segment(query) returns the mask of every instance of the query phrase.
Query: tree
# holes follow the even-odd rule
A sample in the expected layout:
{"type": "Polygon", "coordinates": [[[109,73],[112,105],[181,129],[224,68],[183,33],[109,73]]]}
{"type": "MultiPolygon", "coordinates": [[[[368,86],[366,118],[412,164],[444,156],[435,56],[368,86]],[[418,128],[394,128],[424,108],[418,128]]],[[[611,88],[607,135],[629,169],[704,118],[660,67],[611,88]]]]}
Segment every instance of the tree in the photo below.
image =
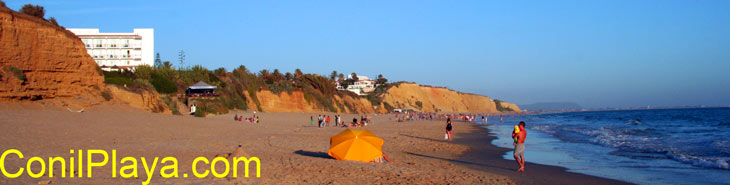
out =
{"type": "Polygon", "coordinates": [[[224,76],[226,72],[225,68],[221,67],[222,68],[219,68],[215,70],[214,69],[214,74],[220,76],[224,76]]]}
{"type": "Polygon", "coordinates": [[[356,83],[359,79],[356,73],[354,71],[351,75],[352,83],[354,84],[355,81],[356,83]]]}
{"type": "Polygon", "coordinates": [[[382,74],[379,74],[377,80],[376,79],[376,84],[383,84],[387,83],[388,80],[385,78],[384,78],[382,74]]]}
{"type": "Polygon", "coordinates": [[[340,81],[344,80],[344,75],[345,74],[341,73],[339,75],[338,73],[338,78],[340,81]]]}
{"type": "Polygon", "coordinates": [[[284,79],[284,75],[281,73],[280,72],[278,69],[274,69],[273,73],[272,74],[273,81],[277,82],[282,80],[284,79]]]}
{"type": "Polygon", "coordinates": [[[300,80],[303,75],[303,73],[300,69],[296,69],[294,74],[294,78],[296,82],[297,81],[300,80]]]}
{"type": "Polygon", "coordinates": [[[25,14],[29,15],[43,19],[45,12],[44,7],[37,5],[25,4],[20,10],[19,12],[25,14]]]}
{"type": "Polygon", "coordinates": [[[156,56],[154,63],[154,67],[158,68],[161,67],[162,67],[162,62],[160,57],[160,53],[158,52],[157,51],[156,56]]]}
{"type": "Polygon", "coordinates": [[[330,79],[335,80],[335,78],[336,78],[338,74],[336,70],[334,70],[330,75],[330,79]]]}
{"type": "Polygon", "coordinates": [[[165,61],[164,63],[163,61],[163,66],[161,66],[168,69],[172,69],[173,67],[173,66],[170,61],[165,61]]]}
{"type": "Polygon", "coordinates": [[[290,72],[286,72],[285,75],[285,79],[288,81],[292,81],[293,79],[293,74],[290,72]]]}

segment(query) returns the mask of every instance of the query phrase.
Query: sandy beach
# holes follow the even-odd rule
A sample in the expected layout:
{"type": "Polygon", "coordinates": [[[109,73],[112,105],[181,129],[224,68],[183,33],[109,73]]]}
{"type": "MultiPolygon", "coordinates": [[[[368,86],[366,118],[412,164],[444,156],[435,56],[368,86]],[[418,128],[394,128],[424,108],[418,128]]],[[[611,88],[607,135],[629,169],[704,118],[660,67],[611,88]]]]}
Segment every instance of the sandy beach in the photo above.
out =
{"type": "MultiPolygon", "coordinates": [[[[18,149],[27,157],[71,157],[69,150],[101,149],[106,151],[117,150],[117,156],[143,157],[150,158],[176,157],[179,161],[179,174],[191,174],[191,165],[194,158],[201,156],[212,160],[215,155],[232,152],[240,143],[248,155],[261,158],[261,178],[243,178],[243,173],[237,178],[192,177],[162,178],[159,174],[160,163],[149,184],[620,184],[624,182],[567,172],[562,168],[529,163],[529,157],[525,173],[515,173],[516,163],[501,157],[507,149],[495,147],[489,143],[494,137],[487,134],[485,129],[468,123],[455,122],[455,139],[453,143],[443,141],[443,123],[439,121],[419,121],[415,123],[395,122],[392,115],[381,115],[374,117],[373,123],[366,128],[385,140],[383,151],[395,162],[382,164],[334,160],[327,155],[329,137],[340,132],[345,128],[333,127],[319,128],[309,122],[310,113],[259,113],[262,123],[256,124],[233,121],[233,114],[251,116],[251,112],[233,112],[229,114],[199,118],[150,113],[134,108],[118,105],[103,105],[91,107],[80,113],[57,107],[44,107],[38,104],[0,104],[0,150],[18,149]]],[[[111,178],[112,170],[111,164],[93,169],[93,178],[49,178],[47,174],[37,179],[31,178],[26,174],[14,179],[2,178],[0,184],[34,184],[49,180],[54,184],[104,184],[109,183],[140,184],[148,178],[141,163],[138,178],[111,178]]],[[[28,158],[22,159],[12,156],[5,160],[8,171],[16,171],[20,167],[25,167],[28,158]]],[[[355,115],[343,115],[343,120],[351,120],[355,115]]],[[[207,165],[199,165],[198,172],[208,169],[207,165]]],[[[36,164],[32,170],[37,173],[41,168],[36,164]]],[[[54,166],[54,173],[60,173],[61,169],[54,166]]]]}

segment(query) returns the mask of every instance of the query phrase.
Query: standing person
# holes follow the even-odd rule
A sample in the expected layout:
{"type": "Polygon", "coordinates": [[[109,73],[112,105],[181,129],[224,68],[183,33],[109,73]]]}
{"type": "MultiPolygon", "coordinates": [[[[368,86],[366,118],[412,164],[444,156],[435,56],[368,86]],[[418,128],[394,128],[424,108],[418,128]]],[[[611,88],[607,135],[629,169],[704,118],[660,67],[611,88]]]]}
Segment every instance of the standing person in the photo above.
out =
{"type": "Polygon", "coordinates": [[[513,144],[515,146],[514,151],[514,157],[516,161],[519,164],[520,168],[516,171],[519,172],[524,172],[524,161],[525,163],[524,154],[525,146],[524,144],[526,136],[525,124],[522,120],[519,124],[519,132],[517,133],[513,133],[512,136],[515,141],[513,144]]]}
{"type": "Polygon", "coordinates": [[[451,142],[452,140],[452,132],[453,128],[452,123],[450,118],[447,118],[446,130],[447,138],[448,136],[448,141],[451,142]]]}
{"type": "Polygon", "coordinates": [[[310,116],[310,123],[312,126],[314,122],[313,117],[314,116],[310,116]]]}
{"type": "Polygon", "coordinates": [[[503,122],[503,115],[500,114],[500,122],[503,122]]]}
{"type": "Polygon", "coordinates": [[[323,118],[322,115],[318,115],[318,127],[322,127],[323,122],[323,118]]]}
{"type": "Polygon", "coordinates": [[[194,103],[190,108],[190,115],[194,115],[196,111],[196,106],[194,103]]]}
{"type": "Polygon", "coordinates": [[[327,124],[328,126],[331,120],[331,118],[328,114],[326,118],[326,122],[325,127],[327,124]]]}

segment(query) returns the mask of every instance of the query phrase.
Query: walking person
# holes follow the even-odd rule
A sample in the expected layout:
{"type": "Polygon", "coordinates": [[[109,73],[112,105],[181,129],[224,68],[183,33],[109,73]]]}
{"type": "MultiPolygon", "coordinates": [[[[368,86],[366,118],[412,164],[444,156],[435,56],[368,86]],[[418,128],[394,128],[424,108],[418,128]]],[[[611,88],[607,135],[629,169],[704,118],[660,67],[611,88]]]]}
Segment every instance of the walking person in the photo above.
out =
{"type": "Polygon", "coordinates": [[[519,172],[524,172],[524,165],[525,161],[524,156],[525,145],[524,144],[526,136],[525,123],[524,121],[521,121],[518,126],[519,130],[518,132],[513,132],[512,136],[515,142],[513,144],[515,148],[514,149],[514,153],[513,155],[516,161],[519,164],[520,168],[516,171],[519,172]]]}
{"type": "Polygon", "coordinates": [[[445,128],[447,136],[448,141],[451,142],[452,140],[452,132],[453,128],[452,123],[450,118],[447,118],[446,128],[445,128]]]}

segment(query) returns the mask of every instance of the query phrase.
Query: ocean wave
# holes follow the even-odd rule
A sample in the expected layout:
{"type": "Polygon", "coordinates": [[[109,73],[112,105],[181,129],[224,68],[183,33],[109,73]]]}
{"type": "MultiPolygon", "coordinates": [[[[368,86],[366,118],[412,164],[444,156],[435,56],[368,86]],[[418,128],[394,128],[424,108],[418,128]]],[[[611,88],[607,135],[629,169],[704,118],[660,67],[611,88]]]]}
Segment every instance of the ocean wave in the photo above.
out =
{"type": "Polygon", "coordinates": [[[682,162],[688,163],[694,166],[710,168],[724,169],[726,170],[730,169],[730,157],[712,157],[700,156],[696,156],[680,153],[669,152],[668,155],[673,159],[682,162]]]}

